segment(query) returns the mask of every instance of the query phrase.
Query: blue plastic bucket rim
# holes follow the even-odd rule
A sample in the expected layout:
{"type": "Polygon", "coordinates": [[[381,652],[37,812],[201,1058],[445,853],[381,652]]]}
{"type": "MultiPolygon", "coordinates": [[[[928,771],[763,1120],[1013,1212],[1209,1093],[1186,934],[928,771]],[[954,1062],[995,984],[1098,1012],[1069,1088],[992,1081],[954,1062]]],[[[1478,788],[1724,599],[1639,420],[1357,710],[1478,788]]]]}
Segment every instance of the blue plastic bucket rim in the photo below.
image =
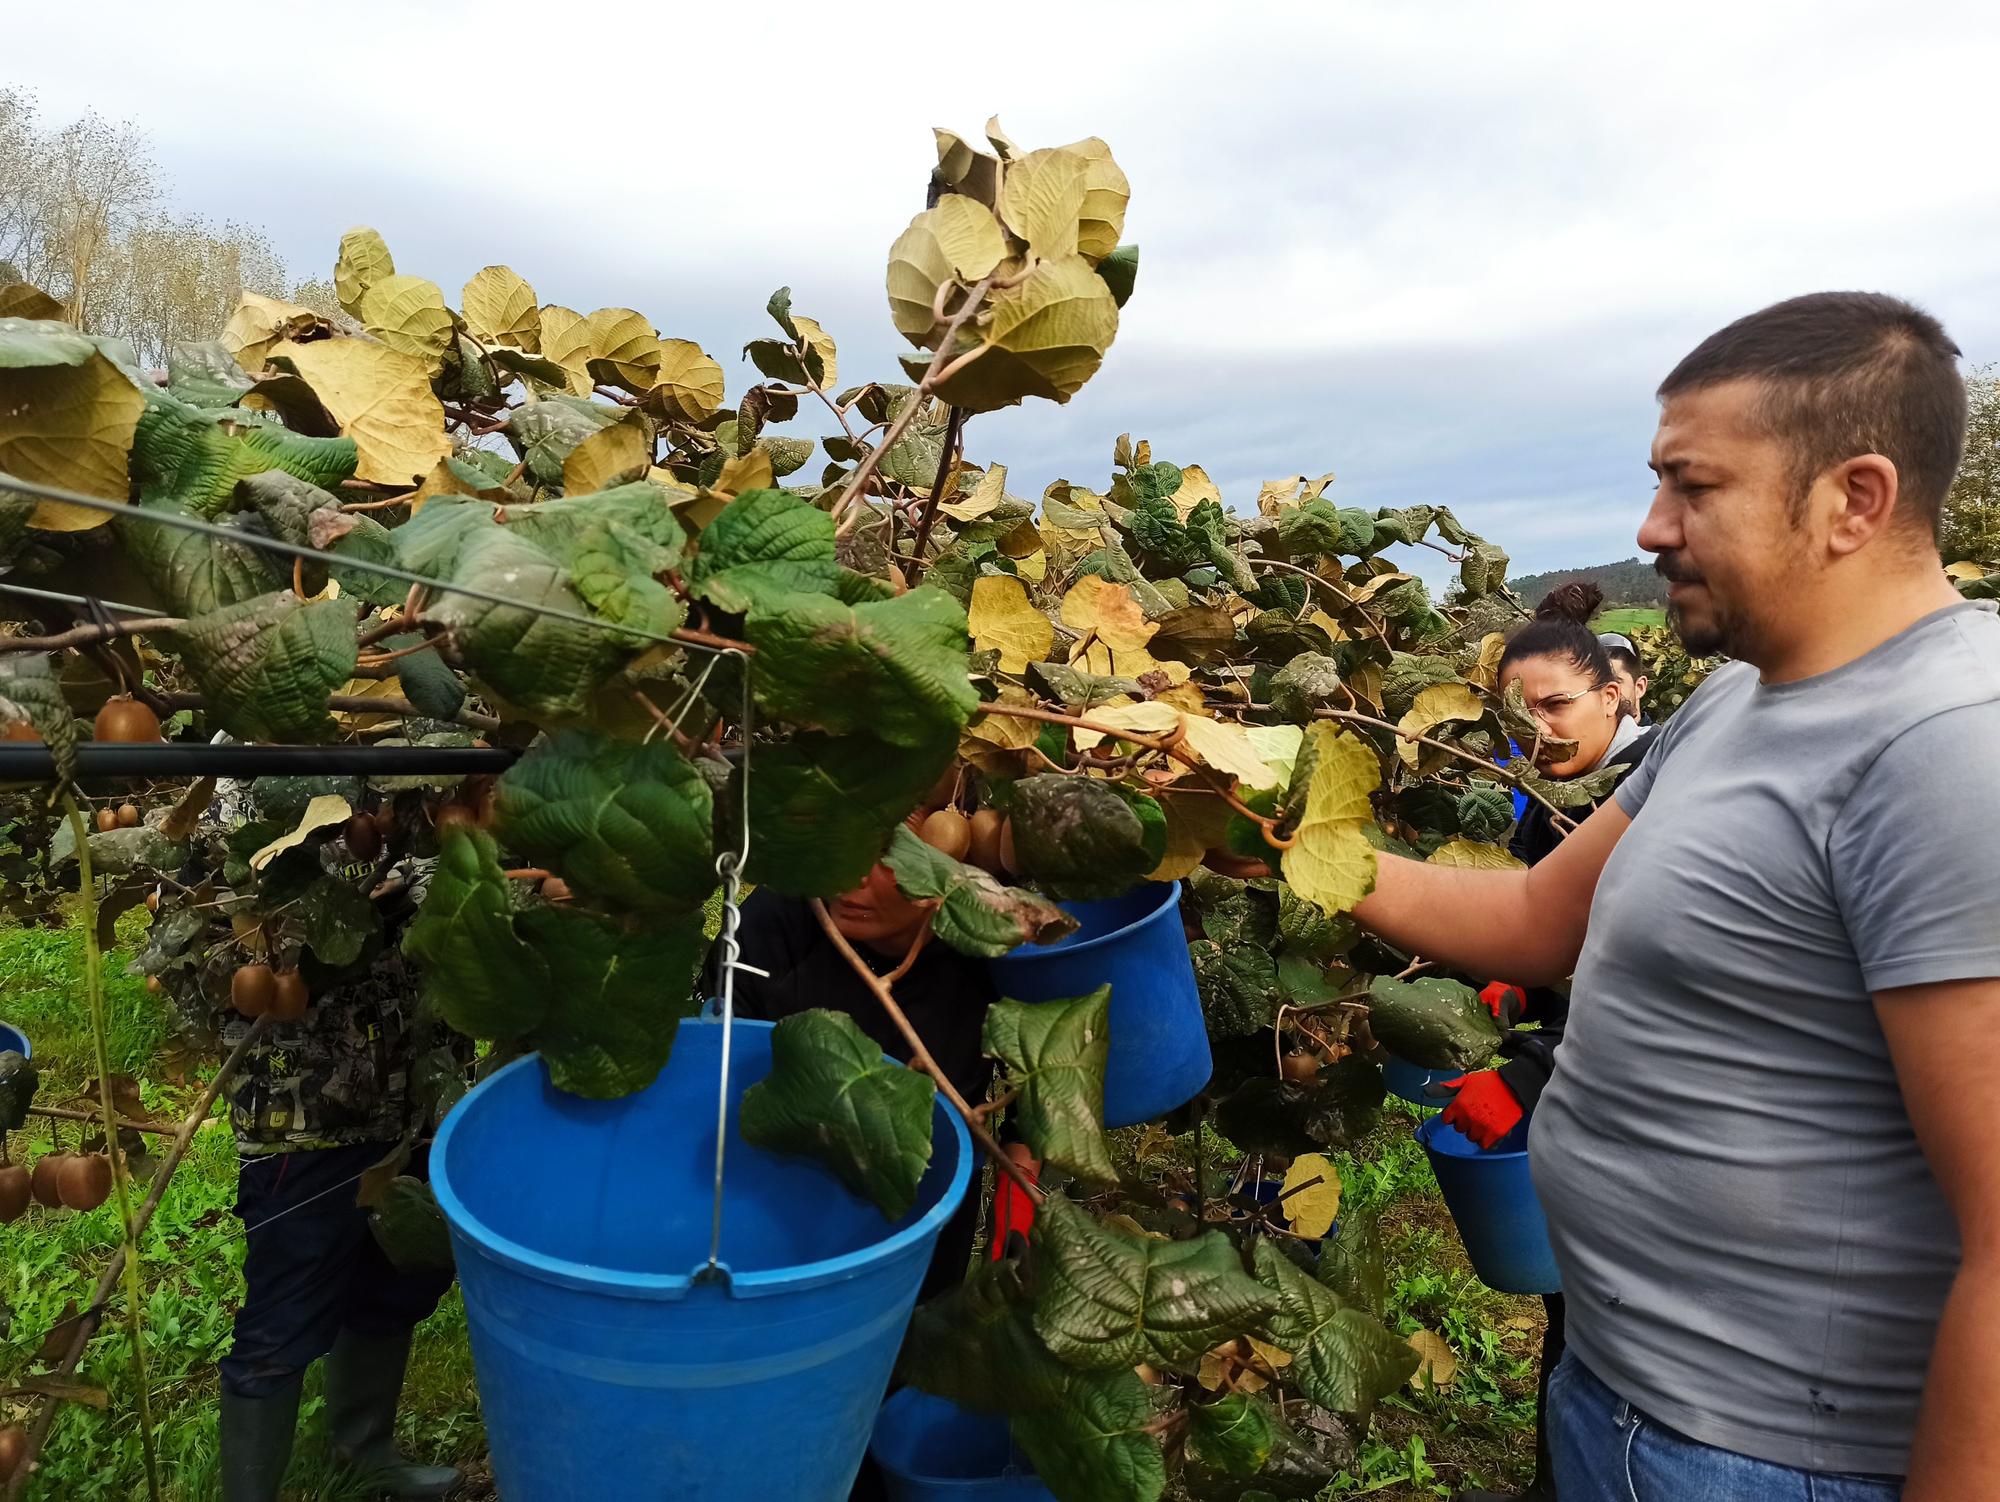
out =
{"type": "Polygon", "coordinates": [[[9,1023],[0,1022],[0,1051],[13,1051],[21,1053],[25,1058],[32,1058],[32,1045],[26,1033],[21,1029],[9,1023]],[[19,1048],[15,1048],[13,1040],[18,1040],[19,1048]]]}
{"type": "Polygon", "coordinates": [[[999,956],[989,963],[998,965],[1061,956],[1067,957],[1082,953],[1120,938],[1134,929],[1158,918],[1164,910],[1178,905],[1182,883],[1179,879],[1163,884],[1165,891],[1160,902],[1142,915],[1104,934],[1075,943],[1044,946],[1024,944],[999,956]]]}
{"type": "Polygon", "coordinates": [[[1501,1150],[1482,1148],[1461,1134],[1457,1134],[1470,1145],[1471,1151],[1459,1150],[1449,1145],[1440,1145],[1434,1140],[1446,1124],[1440,1113],[1425,1119],[1416,1129],[1415,1135],[1426,1151],[1460,1161],[1504,1162],[1526,1158],[1529,1152],[1524,1144],[1521,1148],[1501,1150]]]}
{"type": "MultiPolygon", "coordinates": [[[[662,1300],[683,1298],[707,1269],[705,1260],[685,1274],[641,1272],[606,1268],[541,1253],[495,1231],[468,1208],[450,1185],[450,1148],[464,1105],[479,1093],[521,1070],[545,1068],[538,1051],[508,1064],[475,1087],[445,1119],[434,1140],[431,1155],[431,1188],[449,1224],[482,1255],[529,1277],[552,1284],[618,1298],[662,1300]]],[[[878,1242],[840,1256],[783,1268],[738,1273],[730,1269],[726,1257],[719,1264],[728,1276],[720,1282],[733,1297],[756,1297],[789,1293],[843,1280],[925,1238],[957,1209],[972,1174],[971,1138],[963,1121],[940,1093],[933,1106],[950,1123],[958,1148],[957,1164],[946,1189],[923,1215],[878,1242]]],[[[775,1024],[738,1017],[734,1026],[771,1031],[775,1024]]],[[[685,1019],[682,1025],[719,1026],[719,1020],[685,1019]]],[[[723,1225],[723,1251],[728,1248],[729,1228],[726,1214],[723,1225]]]]}

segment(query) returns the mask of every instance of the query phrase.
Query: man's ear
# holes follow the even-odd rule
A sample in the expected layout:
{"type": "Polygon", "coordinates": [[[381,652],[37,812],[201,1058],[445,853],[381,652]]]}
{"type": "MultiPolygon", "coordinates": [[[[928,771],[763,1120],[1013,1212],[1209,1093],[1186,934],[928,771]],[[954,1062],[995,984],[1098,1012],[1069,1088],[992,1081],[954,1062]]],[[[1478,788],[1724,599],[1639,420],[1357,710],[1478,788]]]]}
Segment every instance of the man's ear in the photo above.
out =
{"type": "Polygon", "coordinates": [[[1884,456],[1872,453],[1857,456],[1834,468],[1826,478],[1833,490],[1828,546],[1838,556],[1855,554],[1898,523],[1899,479],[1894,463],[1884,456]]]}

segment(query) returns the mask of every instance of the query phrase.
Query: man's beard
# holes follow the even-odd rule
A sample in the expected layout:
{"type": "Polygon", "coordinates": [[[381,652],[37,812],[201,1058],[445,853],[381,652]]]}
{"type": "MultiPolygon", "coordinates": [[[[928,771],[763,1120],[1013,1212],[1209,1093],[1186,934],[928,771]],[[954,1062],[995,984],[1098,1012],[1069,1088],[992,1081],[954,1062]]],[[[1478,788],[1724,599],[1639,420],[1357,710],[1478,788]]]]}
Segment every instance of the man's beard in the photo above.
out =
{"type": "Polygon", "coordinates": [[[1664,552],[1655,559],[1655,572],[1668,581],[1702,585],[1707,593],[1710,612],[1709,619],[1698,625],[1690,624],[1683,607],[1670,601],[1667,606],[1667,621],[1691,657],[1705,657],[1719,654],[1735,657],[1742,656],[1745,645],[1743,623],[1719,607],[1713,591],[1707,589],[1705,580],[1674,552],[1664,552]]]}

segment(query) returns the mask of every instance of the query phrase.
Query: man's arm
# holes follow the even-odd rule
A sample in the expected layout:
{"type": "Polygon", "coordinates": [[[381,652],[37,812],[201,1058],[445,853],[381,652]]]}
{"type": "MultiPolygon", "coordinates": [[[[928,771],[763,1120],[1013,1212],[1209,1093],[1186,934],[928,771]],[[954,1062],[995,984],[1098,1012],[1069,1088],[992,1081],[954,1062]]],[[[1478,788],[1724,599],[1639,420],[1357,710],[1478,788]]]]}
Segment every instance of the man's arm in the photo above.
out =
{"type": "Polygon", "coordinates": [[[1612,798],[1597,809],[1546,858],[1532,869],[1499,871],[1437,866],[1380,853],[1375,891],[1354,911],[1359,922],[1396,947],[1459,970],[1529,985],[1545,985],[1570,975],[1581,949],[1592,898],[1606,859],[1632,820],[1612,798]]]}
{"type": "Polygon", "coordinates": [[[1991,1149],[1991,1118],[1980,1091],[1966,1088],[1983,1063],[1995,1059],[1994,1038],[2000,1034],[2000,978],[1935,983],[1879,992],[1875,1004],[1916,1135],[1958,1222],[1963,1257],[1934,1344],[1903,1502],[1928,1502],[2000,1496],[2000,1344],[1992,1336],[2000,1327],[2000,1158],[1991,1149]]]}

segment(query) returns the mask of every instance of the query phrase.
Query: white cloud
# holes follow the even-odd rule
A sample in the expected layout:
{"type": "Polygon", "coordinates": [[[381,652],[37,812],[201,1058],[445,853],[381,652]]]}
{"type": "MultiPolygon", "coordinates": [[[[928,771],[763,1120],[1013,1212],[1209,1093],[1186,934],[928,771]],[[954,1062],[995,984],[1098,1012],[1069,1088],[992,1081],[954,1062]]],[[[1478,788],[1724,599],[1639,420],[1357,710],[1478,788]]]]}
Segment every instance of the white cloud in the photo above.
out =
{"type": "Polygon", "coordinates": [[[1071,404],[980,419],[972,449],[1011,462],[1017,485],[1103,476],[1116,432],[1148,433],[1173,458],[1202,462],[1239,498],[1262,476],[1336,469],[1343,493],[1368,503],[1440,499],[1511,547],[1523,569],[1627,555],[1642,507],[1652,385],[1679,354],[1721,321],[1780,296],[1824,286],[1877,286],[1925,301],[1976,359],[2000,356],[1990,79],[2000,21],[1984,3],[1365,5],[1016,4],[1002,12],[931,8],[464,5],[352,0],[338,7],[275,4],[228,28],[197,26],[152,4],[98,4],[84,48],[73,12],[39,6],[9,18],[10,78],[38,89],[49,119],[93,108],[145,124],[187,207],[264,224],[298,267],[323,267],[348,223],[380,226],[403,264],[451,287],[491,259],[513,263],[552,301],[630,304],[723,357],[760,331],[763,294],[782,281],[842,338],[844,372],[890,372],[896,348],[880,303],[881,256],[921,199],[932,123],[970,132],[996,107],[1017,139],[1040,144],[1096,133],[1110,140],[1135,184],[1129,235],[1145,247],[1140,286],[1106,370],[1071,404]]]}

